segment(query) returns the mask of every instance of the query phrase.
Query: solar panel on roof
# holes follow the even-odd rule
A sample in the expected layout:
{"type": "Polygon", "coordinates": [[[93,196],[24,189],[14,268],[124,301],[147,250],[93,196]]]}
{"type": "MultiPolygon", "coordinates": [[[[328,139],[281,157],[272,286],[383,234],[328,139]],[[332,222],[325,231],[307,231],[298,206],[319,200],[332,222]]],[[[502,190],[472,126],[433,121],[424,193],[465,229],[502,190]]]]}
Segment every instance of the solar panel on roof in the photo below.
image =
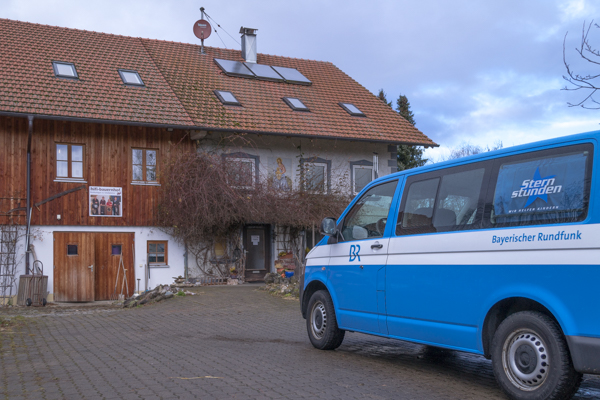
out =
{"type": "Polygon", "coordinates": [[[303,75],[297,70],[293,68],[281,67],[276,66],[272,66],[273,69],[284,78],[287,82],[292,83],[306,85],[310,85],[313,83],[303,75]]]}
{"type": "Polygon", "coordinates": [[[273,70],[270,66],[261,64],[251,63],[243,63],[248,68],[255,74],[257,78],[265,80],[278,81],[283,81],[283,77],[273,70]]]}
{"type": "Polygon", "coordinates": [[[246,77],[252,77],[256,76],[241,62],[221,59],[213,59],[221,69],[228,75],[246,77]]]}

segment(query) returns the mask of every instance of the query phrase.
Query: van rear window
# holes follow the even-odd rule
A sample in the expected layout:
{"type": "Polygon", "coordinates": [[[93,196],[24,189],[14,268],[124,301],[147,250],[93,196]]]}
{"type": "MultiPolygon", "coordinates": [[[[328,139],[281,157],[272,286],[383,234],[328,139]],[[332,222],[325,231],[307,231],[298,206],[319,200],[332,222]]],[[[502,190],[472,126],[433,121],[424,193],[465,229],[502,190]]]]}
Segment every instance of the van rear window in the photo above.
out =
{"type": "Polygon", "coordinates": [[[584,220],[587,213],[587,208],[590,179],[591,145],[579,151],[565,151],[561,154],[554,154],[545,156],[540,152],[532,153],[511,158],[521,158],[517,161],[507,162],[499,166],[490,219],[491,225],[504,226],[573,222],[584,220]]]}

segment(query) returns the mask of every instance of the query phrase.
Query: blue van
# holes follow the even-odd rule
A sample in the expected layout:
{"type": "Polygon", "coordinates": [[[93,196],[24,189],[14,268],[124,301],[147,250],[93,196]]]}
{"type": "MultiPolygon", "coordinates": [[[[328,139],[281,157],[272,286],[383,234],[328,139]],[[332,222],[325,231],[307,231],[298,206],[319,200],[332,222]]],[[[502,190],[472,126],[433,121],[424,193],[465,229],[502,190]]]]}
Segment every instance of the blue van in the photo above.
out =
{"type": "Polygon", "coordinates": [[[513,399],[570,398],[577,391],[583,373],[600,374],[600,220],[599,161],[595,160],[600,137],[600,131],[577,135],[509,148],[400,172],[377,179],[362,190],[337,220],[324,218],[320,232],[326,235],[308,255],[301,279],[301,309],[312,345],[320,349],[334,349],[341,345],[346,330],[480,354],[490,359],[499,385],[513,399]]]}

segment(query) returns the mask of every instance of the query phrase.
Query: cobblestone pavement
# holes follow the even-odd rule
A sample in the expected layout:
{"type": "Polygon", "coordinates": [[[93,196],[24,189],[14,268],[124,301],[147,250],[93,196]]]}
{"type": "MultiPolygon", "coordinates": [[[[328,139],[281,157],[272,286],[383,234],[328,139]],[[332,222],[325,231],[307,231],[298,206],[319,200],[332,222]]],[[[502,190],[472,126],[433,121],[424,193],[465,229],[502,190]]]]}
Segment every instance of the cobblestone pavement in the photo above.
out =
{"type": "MultiPolygon", "coordinates": [[[[273,297],[251,285],[238,286],[199,288],[199,295],[173,299],[153,305],[131,309],[101,309],[77,313],[28,313],[23,324],[12,332],[0,332],[0,397],[8,399],[104,398],[109,399],[170,399],[174,398],[227,399],[298,399],[309,398],[340,399],[504,399],[495,382],[489,361],[477,356],[358,334],[348,334],[342,346],[336,351],[320,351],[313,348],[308,340],[297,302],[273,297]]],[[[598,377],[586,376],[576,399],[600,398],[600,381],[598,377]]]]}

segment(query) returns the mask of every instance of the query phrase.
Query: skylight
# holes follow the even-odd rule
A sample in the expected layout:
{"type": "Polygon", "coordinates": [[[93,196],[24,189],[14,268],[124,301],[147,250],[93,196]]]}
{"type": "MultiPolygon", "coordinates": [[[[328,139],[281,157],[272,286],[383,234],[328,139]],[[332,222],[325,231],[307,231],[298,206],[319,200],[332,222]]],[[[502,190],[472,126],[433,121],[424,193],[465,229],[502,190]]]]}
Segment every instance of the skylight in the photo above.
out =
{"type": "Polygon", "coordinates": [[[215,90],[214,92],[215,94],[224,105],[232,105],[241,106],[241,104],[233,94],[229,91],[225,91],[215,90]]]}
{"type": "Polygon", "coordinates": [[[306,105],[300,100],[298,98],[284,97],[283,98],[284,102],[291,108],[294,110],[299,111],[310,111],[306,105]]]}
{"type": "Polygon", "coordinates": [[[365,117],[365,114],[354,105],[351,103],[346,103],[340,102],[339,105],[351,115],[354,116],[360,116],[365,117]]]}
{"type": "Polygon", "coordinates": [[[76,71],[75,67],[73,63],[53,61],[53,68],[56,76],[65,78],[78,79],[78,75],[76,71]]]}
{"type": "Polygon", "coordinates": [[[123,82],[123,83],[127,85],[144,86],[144,84],[138,72],[133,70],[127,70],[119,69],[118,71],[123,82]]]}

